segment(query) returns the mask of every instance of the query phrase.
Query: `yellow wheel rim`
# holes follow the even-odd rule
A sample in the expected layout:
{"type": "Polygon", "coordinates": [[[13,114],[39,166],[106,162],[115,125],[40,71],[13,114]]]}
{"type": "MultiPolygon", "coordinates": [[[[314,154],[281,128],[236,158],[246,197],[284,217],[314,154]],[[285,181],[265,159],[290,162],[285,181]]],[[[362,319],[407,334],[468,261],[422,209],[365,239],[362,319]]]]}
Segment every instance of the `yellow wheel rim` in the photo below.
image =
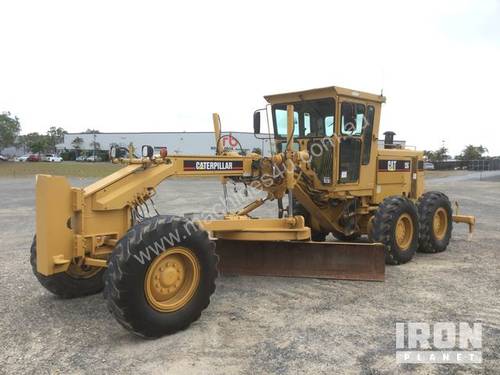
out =
{"type": "Polygon", "coordinates": [[[396,224],[396,242],[399,248],[404,251],[408,250],[411,245],[413,238],[413,231],[414,231],[412,218],[409,214],[405,213],[400,216],[396,224]]]}
{"type": "Polygon", "coordinates": [[[154,259],[148,268],[145,278],[145,293],[148,303],[155,309],[162,312],[172,312],[180,309],[190,301],[198,287],[200,280],[200,267],[198,259],[191,250],[181,247],[174,247],[164,252],[154,259]]]}
{"type": "Polygon", "coordinates": [[[444,208],[440,207],[435,212],[433,218],[433,229],[434,235],[437,240],[442,240],[445,236],[447,231],[448,223],[448,216],[446,211],[444,208]]]}

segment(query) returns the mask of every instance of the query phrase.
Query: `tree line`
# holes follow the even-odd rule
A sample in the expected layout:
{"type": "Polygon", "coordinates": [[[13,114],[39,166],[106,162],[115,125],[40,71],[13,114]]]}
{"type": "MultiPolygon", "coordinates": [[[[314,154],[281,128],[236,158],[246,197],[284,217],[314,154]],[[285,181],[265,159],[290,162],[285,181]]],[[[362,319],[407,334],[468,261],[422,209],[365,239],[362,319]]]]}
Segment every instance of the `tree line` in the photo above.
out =
{"type": "MultiPolygon", "coordinates": [[[[60,127],[51,126],[44,135],[34,131],[25,135],[20,135],[21,127],[20,122],[18,117],[13,115],[9,112],[3,112],[0,116],[0,150],[12,146],[35,153],[51,152],[55,153],[57,144],[62,142],[67,131],[60,127]]],[[[467,145],[459,155],[456,155],[454,159],[460,161],[481,160],[487,158],[483,155],[488,152],[487,148],[481,145],[477,146],[471,145],[467,145]]],[[[447,147],[443,146],[435,151],[427,150],[424,151],[424,155],[430,162],[441,162],[451,159],[447,147]]],[[[78,155],[84,142],[82,138],[77,136],[72,141],[72,146],[78,155]]],[[[100,150],[100,144],[94,140],[89,145],[92,150],[100,150]]],[[[84,133],[96,134],[100,132],[95,129],[87,129],[84,133]]]]}
{"type": "MultiPolygon", "coordinates": [[[[20,122],[18,117],[13,115],[9,112],[4,112],[0,114],[0,150],[13,146],[20,149],[34,153],[42,153],[46,152],[57,153],[56,145],[64,141],[64,135],[68,133],[64,128],[52,126],[48,129],[45,134],[34,132],[23,135],[20,134],[21,130],[20,122]]],[[[80,137],[76,137],[71,143],[75,150],[80,151],[84,140],[80,137]]],[[[93,149],[99,150],[100,146],[99,142],[94,141],[89,145],[93,149]]],[[[87,129],[85,133],[97,134],[99,131],[95,129],[87,129]]]]}
{"type": "MultiPolygon", "coordinates": [[[[460,161],[464,161],[481,160],[489,158],[489,157],[483,155],[488,153],[488,149],[482,145],[477,146],[471,145],[467,145],[460,154],[455,156],[454,160],[460,161]]],[[[451,159],[451,155],[448,154],[448,150],[444,145],[438,149],[433,151],[428,150],[424,150],[424,155],[428,161],[435,162],[441,162],[446,161],[451,159]]]]}

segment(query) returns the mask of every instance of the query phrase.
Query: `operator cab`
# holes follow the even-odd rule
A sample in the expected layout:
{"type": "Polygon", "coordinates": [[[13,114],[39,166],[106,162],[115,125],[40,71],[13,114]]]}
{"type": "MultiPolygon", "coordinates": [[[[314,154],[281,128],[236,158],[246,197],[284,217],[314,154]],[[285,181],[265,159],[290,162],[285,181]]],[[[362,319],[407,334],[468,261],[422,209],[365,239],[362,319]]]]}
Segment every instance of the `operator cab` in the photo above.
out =
{"type": "MultiPolygon", "coordinates": [[[[376,146],[371,146],[376,142],[379,114],[381,105],[386,99],[382,96],[376,95],[335,87],[326,88],[267,96],[265,98],[269,104],[265,111],[267,118],[271,118],[277,152],[283,152],[288,142],[293,142],[293,150],[307,150],[310,156],[311,166],[317,178],[315,185],[319,187],[326,185],[339,184],[360,184],[361,167],[371,165],[372,151],[376,152],[376,146]],[[287,140],[287,105],[294,105],[294,126],[293,139],[287,140]]],[[[258,134],[260,130],[260,116],[254,115],[254,131],[258,134]]]]}

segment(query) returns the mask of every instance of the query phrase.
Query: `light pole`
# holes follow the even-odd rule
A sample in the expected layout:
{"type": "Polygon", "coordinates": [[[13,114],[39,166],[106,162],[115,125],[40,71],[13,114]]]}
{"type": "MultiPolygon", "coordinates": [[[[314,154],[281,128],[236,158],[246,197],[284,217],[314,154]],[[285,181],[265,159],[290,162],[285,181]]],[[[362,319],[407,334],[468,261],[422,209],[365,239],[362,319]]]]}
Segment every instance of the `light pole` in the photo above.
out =
{"type": "Polygon", "coordinates": [[[94,128],[93,135],[93,162],[97,161],[96,160],[96,132],[94,128]]]}

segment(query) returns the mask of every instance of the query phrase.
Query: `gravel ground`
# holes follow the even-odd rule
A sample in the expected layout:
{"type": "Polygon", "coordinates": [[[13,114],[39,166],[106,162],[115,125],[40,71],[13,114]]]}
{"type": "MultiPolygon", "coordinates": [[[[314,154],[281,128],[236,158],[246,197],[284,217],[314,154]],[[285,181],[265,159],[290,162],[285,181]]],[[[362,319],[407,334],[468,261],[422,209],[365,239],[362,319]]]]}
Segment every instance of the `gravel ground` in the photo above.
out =
{"type": "MultiPolygon", "coordinates": [[[[142,340],[124,331],[108,313],[101,295],[71,300],[60,300],[42,288],[32,274],[29,264],[29,248],[34,230],[34,178],[0,178],[0,283],[0,373],[187,373],[191,374],[278,373],[359,373],[373,374],[411,372],[420,374],[475,373],[500,374],[500,255],[500,177],[484,174],[482,182],[476,178],[437,178],[428,181],[428,189],[442,190],[461,203],[463,213],[477,215],[478,225],[472,241],[468,241],[466,225],[456,225],[448,251],[434,255],[418,254],[412,262],[398,267],[387,267],[385,283],[356,282],[307,279],[253,277],[220,277],[211,303],[200,319],[185,331],[156,340],[142,340]],[[395,322],[424,322],[450,321],[479,322],[483,324],[483,363],[479,365],[398,365],[395,360],[395,322]]],[[[160,186],[157,202],[161,212],[178,214],[209,209],[220,195],[218,181],[174,180],[160,186]]],[[[261,215],[272,215],[274,210],[261,208],[261,215]]],[[[74,184],[83,185],[90,181],[72,179],[74,184]]]]}

